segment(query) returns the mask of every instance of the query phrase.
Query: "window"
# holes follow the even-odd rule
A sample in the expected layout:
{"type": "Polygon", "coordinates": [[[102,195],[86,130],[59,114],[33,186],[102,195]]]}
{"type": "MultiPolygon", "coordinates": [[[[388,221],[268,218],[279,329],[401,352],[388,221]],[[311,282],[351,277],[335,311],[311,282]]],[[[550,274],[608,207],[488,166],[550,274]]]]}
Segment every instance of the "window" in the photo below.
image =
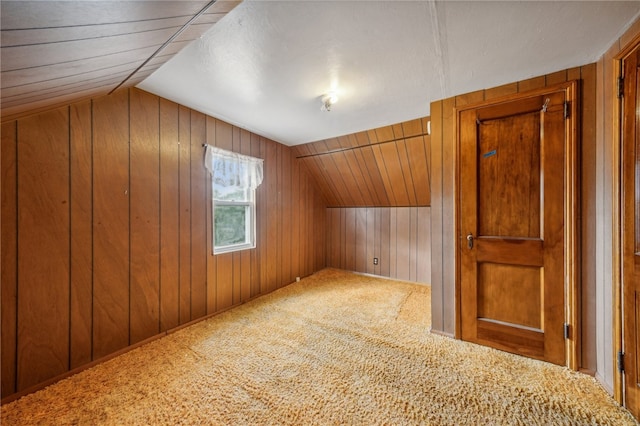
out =
{"type": "Polygon", "coordinates": [[[213,232],[214,254],[224,253],[246,249],[254,248],[256,244],[255,231],[256,216],[255,199],[255,191],[262,181],[263,171],[263,160],[231,152],[207,145],[206,148],[205,165],[211,174],[212,184],[213,232]]]}

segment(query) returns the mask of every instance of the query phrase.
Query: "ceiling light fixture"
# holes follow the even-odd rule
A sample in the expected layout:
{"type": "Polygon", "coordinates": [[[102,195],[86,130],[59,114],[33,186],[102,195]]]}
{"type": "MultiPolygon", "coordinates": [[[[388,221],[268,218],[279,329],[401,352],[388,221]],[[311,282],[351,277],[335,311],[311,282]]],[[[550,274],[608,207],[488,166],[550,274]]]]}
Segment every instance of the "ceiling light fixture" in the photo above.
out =
{"type": "Polygon", "coordinates": [[[331,111],[331,109],[332,105],[338,102],[338,97],[335,92],[330,92],[328,93],[322,97],[321,101],[322,101],[321,111],[327,111],[327,112],[331,111]]]}

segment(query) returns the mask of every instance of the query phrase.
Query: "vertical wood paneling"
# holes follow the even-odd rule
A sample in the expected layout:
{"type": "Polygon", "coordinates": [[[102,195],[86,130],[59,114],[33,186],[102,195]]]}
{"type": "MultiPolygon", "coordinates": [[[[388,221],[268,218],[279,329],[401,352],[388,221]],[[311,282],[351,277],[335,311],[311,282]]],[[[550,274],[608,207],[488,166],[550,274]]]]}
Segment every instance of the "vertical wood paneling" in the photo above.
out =
{"type": "Polygon", "coordinates": [[[216,310],[223,310],[233,306],[233,253],[224,253],[216,256],[217,260],[216,280],[218,284],[217,289],[218,292],[217,297],[217,303],[216,310]]]}
{"type": "Polygon", "coordinates": [[[191,135],[191,110],[180,105],[179,110],[178,132],[179,150],[179,256],[180,261],[179,266],[179,318],[180,324],[188,323],[191,319],[191,151],[190,147],[191,135]]]}
{"type": "Polygon", "coordinates": [[[129,238],[129,95],[128,91],[121,91],[111,96],[94,100],[93,105],[93,261],[94,266],[93,273],[94,290],[93,297],[93,354],[95,360],[127,346],[129,342],[129,253],[130,247],[129,238]]]}
{"type": "Polygon", "coordinates": [[[367,250],[368,244],[367,233],[367,209],[357,209],[355,212],[355,241],[356,239],[355,248],[355,270],[360,271],[367,271],[367,250]]]}
{"type": "Polygon", "coordinates": [[[70,214],[71,240],[70,254],[71,266],[70,276],[71,280],[70,343],[70,369],[86,364],[92,360],[92,299],[93,291],[92,268],[92,145],[91,105],[90,101],[70,106],[70,172],[71,210],[70,214]]]}
{"type": "MultiPolygon", "coordinates": [[[[301,213],[299,216],[300,233],[298,241],[302,241],[301,239],[305,234],[307,229],[313,229],[314,222],[314,218],[309,210],[308,206],[312,204],[308,190],[308,186],[313,179],[304,164],[299,161],[295,161],[300,167],[300,184],[299,207],[301,213]]],[[[314,248],[321,252],[323,256],[326,256],[326,246],[323,239],[322,247],[315,247],[307,242],[299,245],[299,270],[302,277],[312,273],[313,270],[310,259],[314,248]]],[[[323,223],[326,223],[326,209],[322,212],[323,218],[323,223]]],[[[328,233],[328,229],[324,228],[322,229],[328,233]]],[[[316,241],[315,234],[313,240],[316,241]]],[[[318,190],[318,196],[321,196],[318,190]]]]}
{"type": "MultiPolygon", "coordinates": [[[[240,254],[240,289],[240,296],[241,302],[247,301],[251,298],[252,288],[252,276],[251,272],[255,250],[243,250],[240,254]]],[[[246,155],[251,155],[251,134],[245,130],[241,130],[240,137],[240,144],[239,153],[246,155]]]]}
{"type": "MultiPolygon", "coordinates": [[[[391,276],[391,271],[390,267],[391,245],[387,243],[391,237],[391,209],[387,208],[379,208],[381,219],[379,223],[380,247],[379,264],[380,268],[379,273],[382,276],[391,276]]],[[[374,232],[378,232],[377,228],[374,232]]]]}
{"type": "MultiPolygon", "coordinates": [[[[420,247],[419,243],[418,226],[418,213],[417,209],[410,209],[410,223],[409,221],[410,229],[409,234],[410,240],[409,245],[416,248],[420,247]]],[[[417,263],[418,259],[418,255],[417,250],[411,250],[409,253],[409,270],[410,274],[409,281],[417,281],[417,273],[418,267],[417,263]]]]}
{"type": "Polygon", "coordinates": [[[429,266],[419,266],[420,259],[428,259],[423,264],[428,264],[431,246],[428,233],[424,230],[430,226],[430,207],[379,208],[327,208],[326,220],[327,238],[327,266],[422,283],[429,283],[429,266]],[[379,258],[379,265],[373,266],[373,257],[379,258]]]}
{"type": "MultiPolygon", "coordinates": [[[[273,245],[273,252],[275,256],[275,287],[278,288],[282,285],[282,281],[283,247],[280,245],[273,245]]],[[[278,184],[282,179],[283,170],[282,169],[282,158],[280,154],[282,150],[282,146],[276,146],[276,158],[275,181],[276,189],[278,184]]],[[[281,210],[283,203],[283,195],[282,191],[276,191],[276,209],[282,213],[285,213],[281,210]]],[[[281,236],[284,234],[283,229],[283,223],[281,215],[276,218],[276,235],[281,236]]]]}
{"type": "Polygon", "coordinates": [[[581,368],[593,372],[596,368],[596,359],[601,359],[595,348],[595,342],[598,338],[595,334],[596,324],[606,320],[605,315],[597,310],[597,300],[611,298],[611,293],[605,289],[600,294],[596,290],[596,283],[606,280],[607,273],[604,260],[609,255],[600,242],[607,234],[605,229],[599,225],[606,217],[606,206],[612,204],[598,196],[610,185],[606,181],[608,173],[604,166],[611,164],[603,144],[597,146],[596,139],[612,132],[605,130],[599,137],[596,128],[598,106],[604,104],[604,98],[597,99],[602,90],[595,86],[601,79],[604,66],[592,65],[560,71],[492,89],[483,90],[432,103],[431,108],[432,134],[430,138],[431,154],[431,234],[432,328],[436,331],[451,335],[455,334],[455,263],[455,239],[454,230],[455,204],[453,198],[455,163],[455,130],[452,114],[454,105],[459,106],[511,93],[523,92],[570,79],[580,79],[582,88],[581,186],[582,276],[581,315],[582,329],[581,368]]]}
{"type": "Polygon", "coordinates": [[[120,91],[111,96],[2,124],[2,397],[92,362],[146,338],[156,336],[181,324],[230,307],[316,271],[326,265],[326,201],[304,164],[295,159],[290,148],[136,89],[120,91]],[[204,142],[265,159],[265,180],[257,191],[257,249],[216,256],[212,255],[211,202],[210,178],[203,167],[203,146],[204,142]]]}
{"type": "Polygon", "coordinates": [[[348,250],[352,249],[353,247],[349,247],[347,243],[347,234],[346,230],[347,224],[347,209],[340,209],[339,236],[339,241],[340,241],[338,246],[340,255],[340,268],[346,269],[346,262],[348,250]]]}
{"type": "Polygon", "coordinates": [[[396,208],[396,224],[395,228],[396,232],[396,257],[395,266],[396,270],[395,277],[407,281],[411,280],[411,273],[410,269],[411,265],[410,260],[412,256],[411,252],[415,250],[411,243],[412,242],[411,233],[411,225],[410,221],[411,217],[411,208],[396,208]]]}
{"type": "Polygon", "coordinates": [[[265,283],[267,291],[274,291],[277,287],[277,267],[278,237],[278,199],[277,195],[278,191],[277,180],[277,145],[273,142],[268,140],[264,140],[265,155],[264,178],[262,190],[267,192],[266,201],[266,211],[262,213],[265,215],[267,231],[265,238],[266,244],[266,248],[262,259],[265,270],[265,283]]]}
{"type": "Polygon", "coordinates": [[[376,231],[370,233],[373,234],[373,247],[369,249],[371,252],[369,257],[371,260],[375,257],[379,258],[378,259],[378,264],[373,266],[371,273],[378,275],[381,275],[381,269],[380,260],[382,256],[381,249],[381,244],[383,231],[382,218],[382,208],[373,208],[374,213],[374,217],[373,228],[376,231]]]}
{"type": "MultiPolygon", "coordinates": [[[[216,283],[217,301],[216,310],[223,310],[228,308],[233,305],[233,283],[233,252],[214,256],[216,263],[216,283]]],[[[215,146],[228,150],[233,150],[233,126],[219,120],[215,120],[215,146]]]]}
{"type": "Polygon", "coordinates": [[[0,137],[1,135],[1,209],[2,231],[0,235],[1,244],[0,249],[2,266],[0,270],[1,313],[1,345],[2,350],[1,369],[1,394],[3,398],[15,392],[16,388],[17,302],[17,237],[17,121],[2,123],[0,137]]]}
{"type": "Polygon", "coordinates": [[[341,267],[348,270],[356,270],[357,239],[357,222],[356,211],[351,209],[345,209],[341,210],[341,216],[344,216],[344,220],[341,224],[340,229],[345,229],[344,236],[344,243],[343,250],[345,254],[342,262],[341,263],[341,267]]]}
{"type": "Polygon", "coordinates": [[[159,98],[142,91],[132,90],[130,94],[131,139],[130,144],[130,228],[131,252],[130,267],[130,343],[132,344],[158,334],[160,330],[159,312],[160,308],[159,289],[160,275],[160,251],[159,156],[159,98]]]}
{"type": "Polygon", "coordinates": [[[398,274],[397,267],[398,249],[399,251],[398,242],[398,208],[390,209],[390,215],[389,252],[389,271],[391,277],[396,277],[398,274]]]}
{"type": "MultiPolygon", "coordinates": [[[[298,243],[300,247],[304,247],[306,244],[300,244],[300,230],[302,215],[295,213],[298,212],[304,212],[304,205],[302,205],[301,188],[301,184],[304,178],[301,174],[300,167],[300,162],[293,158],[293,152],[291,152],[290,160],[292,164],[291,175],[291,179],[292,185],[291,189],[292,199],[291,198],[292,206],[291,218],[292,220],[291,226],[292,250],[294,244],[298,243]]],[[[301,267],[301,260],[302,250],[294,250],[291,254],[291,272],[294,276],[293,278],[300,276],[301,267]]]]}
{"type": "Polygon", "coordinates": [[[30,117],[19,121],[17,162],[18,198],[18,301],[17,390],[25,389],[53,375],[60,374],[69,368],[70,233],[69,122],[68,108],[61,108],[36,117],[30,117]]]}
{"type": "MultiPolygon", "coordinates": [[[[265,196],[263,191],[257,189],[256,194],[256,213],[257,217],[256,230],[256,236],[257,240],[256,247],[252,254],[251,294],[252,298],[261,293],[261,258],[263,251],[265,236],[264,232],[266,228],[264,224],[265,196]]],[[[261,140],[259,136],[252,133],[250,140],[250,154],[256,158],[260,158],[261,140]]],[[[299,210],[304,213],[307,210],[299,210]]]]}
{"type": "Polygon", "coordinates": [[[203,145],[206,140],[206,115],[192,110],[191,115],[190,156],[191,160],[191,254],[191,319],[200,318],[206,314],[207,288],[207,250],[206,201],[207,197],[206,190],[206,170],[204,166],[204,150],[203,145]]]}
{"type": "MultiPolygon", "coordinates": [[[[456,230],[455,217],[455,172],[456,156],[453,140],[455,134],[453,110],[455,99],[450,99],[443,102],[442,116],[443,136],[444,141],[451,141],[451,143],[444,143],[442,149],[443,172],[442,179],[443,212],[442,219],[443,229],[442,250],[443,254],[442,261],[442,277],[444,285],[442,297],[445,303],[455,303],[455,284],[456,280],[455,247],[456,230]]],[[[452,334],[455,327],[455,315],[456,309],[447,310],[443,318],[443,326],[445,330],[451,330],[452,334]]]]}
{"type": "Polygon", "coordinates": [[[279,144],[279,152],[278,158],[281,159],[281,172],[280,179],[278,183],[279,192],[281,195],[281,204],[279,208],[280,213],[279,217],[281,221],[281,234],[279,248],[282,252],[281,263],[279,269],[283,275],[279,286],[283,286],[295,281],[295,274],[293,277],[291,272],[292,251],[292,196],[291,164],[292,160],[291,151],[288,147],[279,144]]]}
{"type": "MultiPolygon", "coordinates": [[[[322,199],[319,193],[314,191],[307,193],[311,201],[313,208],[308,209],[310,216],[313,216],[313,220],[309,222],[309,228],[313,230],[315,243],[309,244],[313,254],[312,258],[313,260],[310,266],[309,274],[326,266],[326,258],[324,250],[326,243],[325,237],[326,233],[326,218],[323,211],[318,207],[322,206],[326,209],[326,200],[322,199]]],[[[308,187],[311,187],[310,182],[308,187]]]]}
{"type": "Polygon", "coordinates": [[[160,98],[159,112],[160,142],[160,298],[160,327],[162,332],[179,326],[179,281],[180,277],[179,236],[179,148],[178,126],[179,118],[178,105],[160,98]]]}
{"type": "Polygon", "coordinates": [[[416,281],[421,282],[431,282],[431,231],[430,227],[431,221],[431,208],[420,207],[418,212],[417,249],[416,253],[417,269],[417,274],[416,281]]]}
{"type": "MultiPolygon", "coordinates": [[[[380,209],[374,208],[366,209],[364,216],[366,216],[364,226],[366,234],[364,257],[364,266],[361,268],[368,273],[375,274],[373,262],[373,258],[377,256],[377,252],[379,249],[379,240],[376,241],[377,232],[373,232],[376,226],[376,218],[380,209]],[[378,246],[375,245],[377,241],[378,246]]],[[[378,265],[374,266],[379,266],[379,262],[378,265]]]]}
{"type": "MultiPolygon", "coordinates": [[[[265,160],[263,172],[264,173],[262,186],[256,191],[258,222],[258,235],[259,239],[257,242],[259,255],[258,258],[258,269],[260,286],[259,293],[264,293],[268,291],[267,280],[267,260],[271,253],[268,253],[268,200],[268,191],[265,190],[268,179],[269,170],[268,169],[268,163],[265,160]]],[[[264,138],[258,137],[258,146],[253,148],[253,155],[259,158],[265,159],[266,153],[264,138]]]]}
{"type": "MultiPolygon", "coordinates": [[[[218,294],[217,281],[217,257],[213,255],[213,216],[212,193],[211,176],[207,171],[206,176],[206,211],[207,229],[206,227],[207,255],[207,314],[211,314],[217,311],[217,298],[218,294]]],[[[209,145],[217,146],[216,127],[217,120],[211,117],[207,116],[206,121],[206,140],[209,145]]]]}
{"type": "MultiPolygon", "coordinates": [[[[431,153],[430,157],[431,179],[431,293],[432,330],[444,332],[443,319],[444,315],[443,284],[443,269],[442,264],[444,254],[442,250],[443,242],[443,191],[442,187],[443,167],[442,151],[443,115],[443,101],[431,103],[431,153]]],[[[453,329],[448,332],[453,334],[453,329]]]]}

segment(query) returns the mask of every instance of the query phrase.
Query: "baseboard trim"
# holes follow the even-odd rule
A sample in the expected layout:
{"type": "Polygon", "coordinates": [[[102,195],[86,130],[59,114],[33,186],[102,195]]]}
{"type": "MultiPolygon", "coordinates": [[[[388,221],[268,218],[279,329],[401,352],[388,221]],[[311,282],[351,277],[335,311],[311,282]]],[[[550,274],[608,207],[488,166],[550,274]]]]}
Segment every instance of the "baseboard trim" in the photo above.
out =
{"type": "Polygon", "coordinates": [[[597,381],[607,393],[612,396],[614,395],[613,388],[609,386],[601,375],[596,371],[594,375],[594,377],[597,381]]]}
{"type": "Polygon", "coordinates": [[[0,405],[4,405],[29,394],[34,393],[62,380],[98,365],[146,344],[174,333],[188,327],[216,316],[222,313],[259,298],[267,295],[276,290],[270,292],[256,295],[243,302],[237,303],[228,307],[164,331],[158,334],[141,341],[128,346],[105,356],[46,380],[30,387],[22,390],[0,399],[0,405]]]}
{"type": "Polygon", "coordinates": [[[437,335],[453,339],[455,339],[455,338],[454,334],[445,332],[444,331],[431,329],[429,333],[437,335]]]}

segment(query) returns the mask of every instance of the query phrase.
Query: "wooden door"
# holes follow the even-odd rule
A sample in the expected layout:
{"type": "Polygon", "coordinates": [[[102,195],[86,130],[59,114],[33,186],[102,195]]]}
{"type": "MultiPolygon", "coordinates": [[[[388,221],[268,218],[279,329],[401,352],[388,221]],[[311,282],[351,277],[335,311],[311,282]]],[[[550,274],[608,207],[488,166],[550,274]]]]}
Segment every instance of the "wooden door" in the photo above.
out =
{"type": "Polygon", "coordinates": [[[624,88],[622,117],[623,121],[622,142],[622,195],[623,199],[622,216],[622,237],[623,251],[622,255],[623,305],[623,334],[625,398],[625,404],[636,418],[640,418],[640,338],[639,334],[640,320],[640,119],[638,109],[640,105],[640,45],[624,59],[624,88]]]}
{"type": "Polygon", "coordinates": [[[566,182],[569,175],[566,162],[571,128],[567,123],[570,90],[564,87],[491,105],[484,105],[458,111],[459,139],[459,206],[458,227],[459,239],[461,335],[462,339],[557,364],[565,365],[565,268],[566,262],[565,241],[568,229],[565,225],[566,182]]]}

